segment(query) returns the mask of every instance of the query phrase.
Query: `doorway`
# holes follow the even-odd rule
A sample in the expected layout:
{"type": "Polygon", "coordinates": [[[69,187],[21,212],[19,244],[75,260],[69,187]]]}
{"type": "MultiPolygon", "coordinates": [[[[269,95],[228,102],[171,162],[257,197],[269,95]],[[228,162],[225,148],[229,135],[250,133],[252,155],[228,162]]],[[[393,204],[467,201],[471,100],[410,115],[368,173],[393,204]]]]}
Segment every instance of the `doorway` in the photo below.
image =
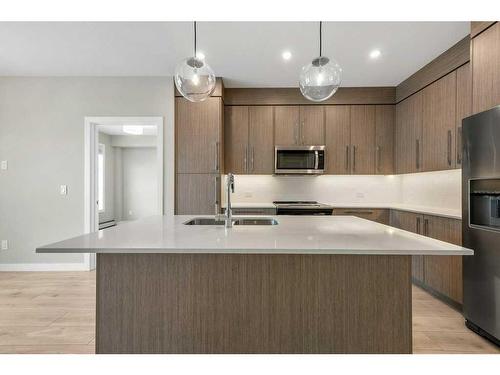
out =
{"type": "MultiPolygon", "coordinates": [[[[93,232],[106,229],[126,222],[157,214],[163,214],[163,117],[85,117],[85,124],[85,233],[93,232]]],[[[85,254],[85,263],[90,270],[95,268],[95,254],[85,254]]]]}

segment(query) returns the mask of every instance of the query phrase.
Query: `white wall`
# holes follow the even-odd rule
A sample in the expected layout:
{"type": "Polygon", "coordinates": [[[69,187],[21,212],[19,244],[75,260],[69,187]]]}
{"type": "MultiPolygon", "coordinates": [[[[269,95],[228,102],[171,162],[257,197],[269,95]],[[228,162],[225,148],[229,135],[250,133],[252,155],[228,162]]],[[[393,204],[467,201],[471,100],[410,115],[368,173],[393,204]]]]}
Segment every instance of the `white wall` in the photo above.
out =
{"type": "Polygon", "coordinates": [[[408,174],[399,176],[401,181],[401,203],[410,205],[421,206],[428,206],[436,208],[440,208],[461,210],[461,169],[447,171],[427,172],[415,174],[408,174]]]}
{"type": "Polygon", "coordinates": [[[156,148],[142,148],[122,148],[122,173],[123,199],[122,220],[134,220],[156,214],[158,205],[157,188],[157,159],[156,148]]]}
{"type": "Polygon", "coordinates": [[[62,263],[68,264],[68,269],[83,262],[83,254],[35,254],[35,247],[81,234],[84,228],[83,218],[84,144],[84,116],[164,116],[164,212],[172,215],[174,202],[174,157],[173,116],[174,106],[172,77],[0,77],[0,160],[9,160],[9,171],[0,171],[0,238],[9,240],[10,250],[0,251],[0,269],[29,269],[29,264],[44,264],[57,270],[62,263]],[[68,196],[59,195],[59,184],[68,184],[68,196]]]}
{"type": "MultiPolygon", "coordinates": [[[[461,210],[461,170],[451,170],[434,172],[400,175],[376,176],[350,176],[344,175],[334,176],[330,175],[317,177],[307,176],[301,176],[237,175],[235,179],[235,192],[232,198],[234,203],[269,203],[275,200],[314,200],[324,203],[343,205],[367,205],[402,204],[434,208],[441,208],[453,210],[461,210]]],[[[225,196],[225,191],[223,186],[223,196],[225,196]]]]}
{"type": "Polygon", "coordinates": [[[399,200],[399,179],[395,176],[334,176],[330,175],[318,176],[300,176],[244,175],[238,175],[235,179],[235,192],[232,198],[235,203],[267,203],[277,200],[314,200],[324,203],[360,203],[365,202],[381,204],[399,200]]]}

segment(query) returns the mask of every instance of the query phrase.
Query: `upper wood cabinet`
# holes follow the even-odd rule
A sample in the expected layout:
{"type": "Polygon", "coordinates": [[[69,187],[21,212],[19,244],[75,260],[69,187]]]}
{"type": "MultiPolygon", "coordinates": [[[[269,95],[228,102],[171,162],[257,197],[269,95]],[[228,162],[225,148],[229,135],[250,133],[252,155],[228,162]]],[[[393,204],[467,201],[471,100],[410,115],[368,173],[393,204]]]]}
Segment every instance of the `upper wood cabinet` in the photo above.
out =
{"type": "Polygon", "coordinates": [[[242,174],[247,173],[248,167],[248,158],[249,154],[248,145],[249,108],[248,106],[247,106],[226,106],[224,119],[225,123],[224,135],[225,139],[224,149],[225,153],[225,170],[227,173],[242,174]]]}
{"type": "Polygon", "coordinates": [[[456,117],[455,121],[456,125],[456,149],[455,164],[457,168],[461,168],[462,158],[462,120],[472,114],[472,83],[471,79],[470,62],[464,65],[457,69],[456,84],[457,88],[456,97],[456,117]]]}
{"type": "Polygon", "coordinates": [[[324,106],[310,105],[312,106],[275,106],[275,119],[274,123],[275,129],[275,144],[282,146],[305,145],[324,145],[325,119],[324,106]]]}
{"type": "Polygon", "coordinates": [[[456,129],[456,71],[453,71],[430,85],[423,90],[423,125],[422,148],[422,169],[425,171],[443,170],[455,168],[456,141],[455,137],[456,129]]]}
{"type": "Polygon", "coordinates": [[[396,173],[409,173],[422,171],[422,115],[423,109],[422,96],[422,92],[420,91],[402,101],[396,105],[395,142],[394,160],[396,173]]]}
{"type": "Polygon", "coordinates": [[[377,105],[375,108],[375,174],[394,174],[394,133],[395,111],[395,105],[377,105]]]}
{"type": "Polygon", "coordinates": [[[337,106],[326,106],[325,111],[325,142],[326,148],[325,173],[330,174],[350,174],[350,161],[349,163],[351,137],[350,126],[350,119],[351,113],[349,105],[339,105],[337,106]]]}
{"type": "Polygon", "coordinates": [[[249,129],[248,136],[249,140],[248,173],[255,174],[270,174],[274,173],[274,149],[273,126],[273,107],[267,106],[253,106],[249,108],[249,129]]]}
{"type": "Polygon", "coordinates": [[[176,167],[176,173],[217,173],[223,170],[223,108],[222,99],[218,97],[212,97],[202,102],[196,103],[191,102],[178,96],[175,101],[176,167]]]}
{"type": "Polygon", "coordinates": [[[500,23],[497,22],[472,39],[471,57],[472,65],[472,105],[473,113],[478,113],[491,108],[500,104],[500,23]]]}
{"type": "Polygon", "coordinates": [[[324,145],[325,117],[324,106],[313,105],[315,106],[300,106],[300,141],[302,145],[324,145]]]}
{"type": "Polygon", "coordinates": [[[299,136],[300,137],[300,106],[276,106],[274,109],[274,121],[275,145],[286,146],[291,146],[300,144],[299,136]]]}
{"type": "Polygon", "coordinates": [[[273,130],[273,107],[263,106],[226,106],[225,111],[225,169],[227,173],[244,174],[272,174],[274,169],[273,167],[274,153],[273,130]]]}
{"type": "Polygon", "coordinates": [[[371,105],[360,105],[358,106],[351,106],[351,174],[375,174],[375,106],[371,105]]]}

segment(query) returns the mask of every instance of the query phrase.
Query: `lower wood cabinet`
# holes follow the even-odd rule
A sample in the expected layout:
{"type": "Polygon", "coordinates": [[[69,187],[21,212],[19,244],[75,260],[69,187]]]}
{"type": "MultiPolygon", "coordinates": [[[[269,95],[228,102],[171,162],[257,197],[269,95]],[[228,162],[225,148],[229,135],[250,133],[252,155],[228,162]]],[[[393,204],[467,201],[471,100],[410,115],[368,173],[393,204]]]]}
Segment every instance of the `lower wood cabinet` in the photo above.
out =
{"type": "Polygon", "coordinates": [[[175,213],[178,215],[211,215],[215,214],[216,205],[220,206],[220,186],[221,176],[216,174],[176,174],[176,192],[175,213]]]}
{"type": "Polygon", "coordinates": [[[363,209],[357,208],[335,208],[333,212],[334,215],[350,215],[358,217],[377,222],[382,224],[389,225],[389,209],[371,209],[361,208],[363,209]]]}
{"type": "MultiPolygon", "coordinates": [[[[412,277],[419,285],[438,295],[448,301],[457,304],[461,304],[463,300],[462,291],[463,287],[462,282],[462,256],[414,256],[412,259],[412,277]]],[[[391,210],[391,225],[401,229],[430,237],[436,239],[458,245],[462,245],[462,233],[461,220],[414,213],[396,210],[391,210]]]]}
{"type": "MultiPolygon", "coordinates": [[[[424,256],[424,266],[425,272],[424,279],[425,285],[459,303],[463,302],[462,287],[462,256],[424,256]]],[[[424,215],[424,235],[433,238],[458,245],[462,245],[462,228],[460,220],[424,215]]]]}
{"type": "MultiPolygon", "coordinates": [[[[395,210],[391,210],[391,216],[390,221],[391,225],[397,228],[419,234],[423,234],[422,229],[423,215],[410,212],[395,210]]],[[[412,256],[412,275],[413,279],[419,282],[423,282],[424,278],[424,263],[423,256],[412,256]]]]}

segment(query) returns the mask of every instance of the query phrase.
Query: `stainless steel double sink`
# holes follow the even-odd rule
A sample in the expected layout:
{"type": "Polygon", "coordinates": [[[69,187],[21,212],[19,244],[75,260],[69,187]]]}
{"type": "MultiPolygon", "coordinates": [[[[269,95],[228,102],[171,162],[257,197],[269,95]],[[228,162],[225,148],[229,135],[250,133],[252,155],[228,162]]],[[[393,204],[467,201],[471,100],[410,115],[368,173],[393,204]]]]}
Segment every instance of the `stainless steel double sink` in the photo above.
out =
{"type": "MultiPolygon", "coordinates": [[[[278,221],[272,218],[234,218],[232,221],[234,225],[277,225],[278,221]]],[[[219,225],[224,226],[226,221],[222,220],[217,220],[214,218],[194,218],[184,223],[184,225],[219,225]]]]}

